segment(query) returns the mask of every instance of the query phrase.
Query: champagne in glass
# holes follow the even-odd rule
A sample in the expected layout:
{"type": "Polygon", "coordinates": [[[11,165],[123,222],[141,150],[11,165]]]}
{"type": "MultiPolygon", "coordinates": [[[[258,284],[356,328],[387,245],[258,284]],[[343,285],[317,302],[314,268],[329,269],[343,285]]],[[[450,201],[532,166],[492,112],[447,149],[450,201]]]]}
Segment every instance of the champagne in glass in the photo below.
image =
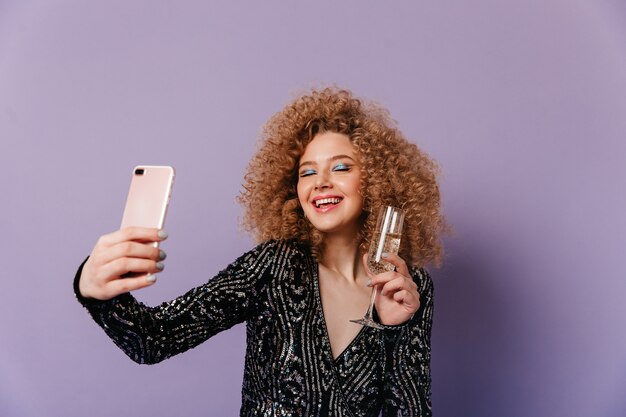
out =
{"type": "Polygon", "coordinates": [[[373,237],[368,255],[368,267],[370,271],[374,275],[393,270],[395,268],[394,265],[381,259],[383,253],[389,253],[398,254],[401,235],[396,233],[389,233],[383,236],[380,232],[376,232],[373,237]]]}
{"type": "MultiPolygon", "coordinates": [[[[375,275],[394,269],[394,265],[382,259],[382,254],[387,253],[398,254],[404,217],[404,212],[400,209],[390,206],[381,207],[377,221],[377,226],[371,241],[368,256],[368,267],[371,273],[375,275]]],[[[363,318],[351,321],[362,325],[382,329],[381,325],[373,321],[372,313],[377,291],[377,286],[374,286],[368,308],[363,318]]]]}

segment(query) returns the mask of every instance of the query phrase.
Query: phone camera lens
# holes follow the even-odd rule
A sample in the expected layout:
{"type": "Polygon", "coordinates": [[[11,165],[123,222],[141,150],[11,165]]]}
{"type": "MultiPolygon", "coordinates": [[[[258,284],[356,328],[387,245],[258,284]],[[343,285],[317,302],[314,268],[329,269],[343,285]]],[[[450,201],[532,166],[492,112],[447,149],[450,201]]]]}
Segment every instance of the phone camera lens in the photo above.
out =
{"type": "Polygon", "coordinates": [[[135,171],[135,175],[143,175],[145,171],[144,169],[136,169],[135,171]]]}

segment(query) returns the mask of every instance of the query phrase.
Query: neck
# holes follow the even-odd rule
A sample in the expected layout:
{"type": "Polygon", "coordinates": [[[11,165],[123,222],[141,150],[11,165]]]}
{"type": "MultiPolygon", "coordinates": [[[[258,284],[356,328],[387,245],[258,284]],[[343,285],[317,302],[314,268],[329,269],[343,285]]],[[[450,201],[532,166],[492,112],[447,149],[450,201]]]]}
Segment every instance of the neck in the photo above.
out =
{"type": "Polygon", "coordinates": [[[327,268],[337,273],[349,281],[356,281],[357,276],[363,275],[364,271],[361,259],[362,255],[359,249],[359,245],[356,239],[355,235],[334,235],[330,234],[324,236],[323,258],[322,265],[327,268]]]}

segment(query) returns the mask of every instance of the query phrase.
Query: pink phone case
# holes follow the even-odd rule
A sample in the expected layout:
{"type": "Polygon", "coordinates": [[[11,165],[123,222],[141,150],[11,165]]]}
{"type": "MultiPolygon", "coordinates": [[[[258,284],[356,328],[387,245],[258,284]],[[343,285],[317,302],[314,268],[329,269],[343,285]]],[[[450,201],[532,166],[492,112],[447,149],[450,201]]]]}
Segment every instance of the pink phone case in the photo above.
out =
{"type": "Polygon", "coordinates": [[[150,166],[142,165],[134,168],[131,183],[121,224],[121,228],[131,226],[135,226],[163,228],[172,188],[175,174],[174,168],[167,166],[150,166]]]}

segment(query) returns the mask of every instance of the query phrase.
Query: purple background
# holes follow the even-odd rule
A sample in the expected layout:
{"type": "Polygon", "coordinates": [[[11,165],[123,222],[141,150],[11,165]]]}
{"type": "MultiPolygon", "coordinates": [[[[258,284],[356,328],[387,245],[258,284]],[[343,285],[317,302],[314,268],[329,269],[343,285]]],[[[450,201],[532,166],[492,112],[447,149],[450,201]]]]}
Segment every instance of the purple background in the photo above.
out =
{"type": "Polygon", "coordinates": [[[239,209],[234,200],[263,122],[295,96],[313,86],[337,83],[388,107],[404,132],[441,163],[444,209],[456,232],[446,239],[447,255],[443,269],[432,269],[436,286],[436,308],[433,341],[433,402],[437,417],[626,416],[626,283],[623,264],[626,241],[626,7],[623,1],[556,0],[512,1],[277,2],[40,1],[0,1],[0,159],[1,167],[0,416],[189,416],[236,415],[239,409],[245,338],[241,324],[185,354],[153,367],[131,363],[106,337],[74,299],[70,284],[75,270],[100,235],[118,228],[132,167],[137,164],[172,164],[178,173],[167,223],[170,239],[164,246],[169,256],[158,285],[136,295],[150,305],[174,297],[210,277],[253,244],[238,228],[239,209]]]}

